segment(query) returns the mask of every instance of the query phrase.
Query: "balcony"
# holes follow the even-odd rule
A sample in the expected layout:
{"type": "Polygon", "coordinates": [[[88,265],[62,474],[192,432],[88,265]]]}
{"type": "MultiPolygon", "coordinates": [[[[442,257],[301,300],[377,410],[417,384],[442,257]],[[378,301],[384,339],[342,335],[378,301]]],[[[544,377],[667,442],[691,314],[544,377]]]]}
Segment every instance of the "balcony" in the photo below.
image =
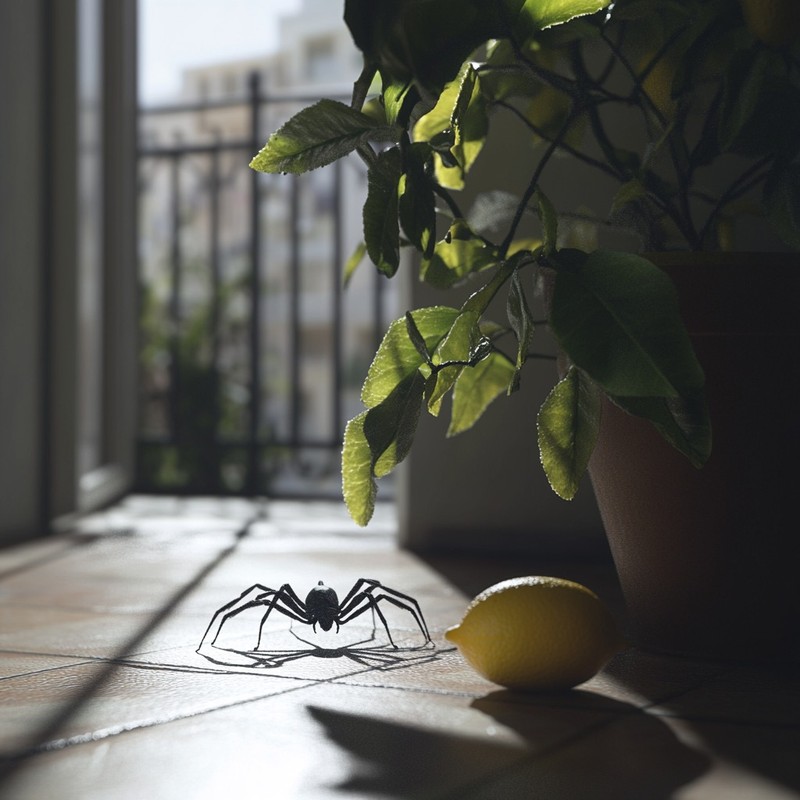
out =
{"type": "Polygon", "coordinates": [[[375,347],[397,309],[397,286],[365,268],[342,293],[343,266],[360,239],[360,199],[366,190],[365,170],[357,159],[303,176],[265,176],[247,169],[249,160],[285,118],[317,97],[299,94],[269,94],[263,91],[258,71],[251,74],[246,97],[140,109],[139,167],[140,384],[136,489],[146,492],[333,496],[339,493],[339,453],[345,422],[359,411],[359,389],[375,347]]]}

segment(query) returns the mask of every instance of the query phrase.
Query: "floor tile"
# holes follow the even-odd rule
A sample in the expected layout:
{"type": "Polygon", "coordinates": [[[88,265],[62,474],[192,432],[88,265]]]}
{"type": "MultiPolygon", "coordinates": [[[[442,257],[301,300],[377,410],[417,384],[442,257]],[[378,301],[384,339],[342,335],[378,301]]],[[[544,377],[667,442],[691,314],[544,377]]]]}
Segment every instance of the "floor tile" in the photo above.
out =
{"type": "Polygon", "coordinates": [[[678,696],[705,683],[709,679],[729,668],[717,662],[699,661],[652,654],[632,647],[615,655],[600,673],[590,681],[591,688],[622,701],[641,707],[648,707],[664,700],[678,696]]]}
{"type": "Polygon", "coordinates": [[[51,747],[62,740],[90,741],[131,729],[150,726],[298,688],[303,682],[286,679],[235,674],[210,674],[118,664],[95,663],[67,667],[0,681],[0,707],[4,708],[0,721],[0,751],[7,755],[31,747],[51,747]]]}
{"type": "Polygon", "coordinates": [[[624,625],[620,591],[610,564],[471,555],[423,557],[395,548],[392,507],[380,506],[376,535],[353,525],[340,503],[231,501],[208,498],[129,498],[119,506],[91,518],[78,534],[0,551],[0,752],[29,748],[29,758],[0,758],[0,794],[5,800],[200,799],[246,795],[323,800],[330,798],[472,800],[530,798],[586,800],[800,800],[800,697],[797,676],[790,672],[673,658],[629,649],[616,655],[597,676],[571,691],[541,695],[508,692],[482,679],[443,637],[444,630],[460,620],[472,595],[494,582],[520,574],[558,575],[580,581],[599,593],[624,625]],[[361,577],[371,577],[418,600],[434,642],[427,647],[411,612],[381,601],[397,650],[369,611],[328,633],[274,612],[268,620],[260,650],[254,650],[264,609],[254,608],[227,620],[214,649],[197,650],[216,611],[256,583],[277,587],[289,581],[302,598],[320,579],[343,595],[361,577]]]}
{"type": "Polygon", "coordinates": [[[661,717],[662,721],[685,743],[704,755],[709,761],[709,768],[691,784],[684,786],[676,796],[679,800],[705,800],[709,798],[727,800],[798,800],[800,796],[800,734],[781,727],[743,723],[710,722],[661,717]]]}
{"type": "Polygon", "coordinates": [[[85,656],[101,658],[112,658],[135,652],[179,646],[187,643],[188,634],[174,625],[168,629],[164,626],[153,629],[154,617],[148,614],[105,614],[82,611],[63,610],[58,608],[8,607],[0,609],[0,650],[68,656],[85,656]]]}
{"type": "Polygon", "coordinates": [[[794,729],[800,754],[800,675],[796,669],[747,666],[727,669],[722,673],[711,677],[700,686],[653,708],[653,712],[693,719],[719,721],[746,721],[754,724],[777,725],[794,729]]]}
{"type": "Polygon", "coordinates": [[[681,742],[665,723],[644,713],[634,711],[600,721],[594,728],[577,732],[569,741],[539,754],[514,767],[462,791],[460,797],[464,800],[518,800],[543,797],[552,800],[654,800],[675,797],[682,787],[698,779],[709,768],[709,760],[703,754],[681,742]]]}
{"type": "Polygon", "coordinates": [[[0,652],[0,679],[29,674],[33,674],[82,662],[85,660],[80,658],[45,655],[37,655],[25,653],[0,652]]]}

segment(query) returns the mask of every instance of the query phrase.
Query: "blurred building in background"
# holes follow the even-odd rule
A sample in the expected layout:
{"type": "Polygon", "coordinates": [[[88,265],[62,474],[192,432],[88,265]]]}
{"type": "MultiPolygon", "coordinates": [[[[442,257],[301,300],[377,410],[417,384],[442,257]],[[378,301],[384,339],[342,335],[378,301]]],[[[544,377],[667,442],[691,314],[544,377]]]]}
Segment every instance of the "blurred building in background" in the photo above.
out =
{"type": "Polygon", "coordinates": [[[139,109],[139,167],[140,399],[137,486],[140,491],[288,494],[338,494],[341,435],[346,421],[360,410],[359,391],[373,352],[388,322],[397,315],[397,288],[364,263],[343,293],[342,267],[361,242],[361,208],[366,190],[366,171],[357,157],[299,177],[258,175],[247,167],[269,134],[299,109],[324,96],[348,102],[352,84],[361,69],[361,58],[341,20],[341,5],[324,0],[306,0],[298,12],[280,20],[280,49],[260,57],[197,66],[184,72],[180,94],[172,103],[139,109]]]}

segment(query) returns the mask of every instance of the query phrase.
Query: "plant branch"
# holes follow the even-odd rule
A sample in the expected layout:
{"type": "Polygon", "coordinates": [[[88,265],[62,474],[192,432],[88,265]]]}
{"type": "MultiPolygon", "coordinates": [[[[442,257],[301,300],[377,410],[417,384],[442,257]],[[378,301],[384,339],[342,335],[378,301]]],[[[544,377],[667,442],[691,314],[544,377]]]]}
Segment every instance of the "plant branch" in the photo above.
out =
{"type": "Polygon", "coordinates": [[[547,149],[541,158],[519,203],[507,234],[500,247],[500,258],[505,258],[509,247],[514,239],[518,227],[521,222],[525,209],[532,198],[536,190],[543,171],[558,148],[577,115],[574,107],[557,134],[549,144],[547,149]]]}
{"type": "Polygon", "coordinates": [[[726,205],[740,198],[764,180],[771,159],[768,155],[751,165],[735,180],[729,186],[715,202],[713,207],[710,211],[700,234],[700,242],[704,241],[714,223],[726,205]]]}
{"type": "MultiPolygon", "coordinates": [[[[563,140],[559,145],[562,150],[583,163],[619,180],[624,180],[625,176],[622,175],[611,166],[605,162],[594,158],[578,150],[563,140]]],[[[494,105],[507,109],[517,117],[531,132],[544,141],[550,142],[552,139],[543,130],[524,115],[521,111],[511,104],[505,101],[496,101],[494,105]]]]}

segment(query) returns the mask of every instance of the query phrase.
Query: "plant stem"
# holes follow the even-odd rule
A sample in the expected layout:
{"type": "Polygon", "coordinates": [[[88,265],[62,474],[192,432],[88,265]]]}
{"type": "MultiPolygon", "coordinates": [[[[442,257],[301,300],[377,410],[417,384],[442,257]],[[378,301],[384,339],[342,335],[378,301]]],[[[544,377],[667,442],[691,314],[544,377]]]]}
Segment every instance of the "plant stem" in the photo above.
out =
{"type": "MultiPolygon", "coordinates": [[[[624,180],[624,176],[620,175],[615,169],[608,164],[579,151],[563,140],[559,145],[562,150],[583,163],[619,180],[624,180]]],[[[544,141],[553,141],[541,128],[532,122],[521,112],[513,105],[505,101],[497,101],[494,105],[507,109],[517,117],[531,132],[544,141]]]]}
{"type": "Polygon", "coordinates": [[[543,171],[549,162],[556,150],[561,144],[563,139],[576,116],[574,107],[557,134],[549,143],[548,148],[540,159],[532,175],[529,183],[516,209],[515,214],[506,236],[499,249],[500,258],[504,259],[515,236],[518,227],[521,222],[525,209],[532,198],[536,190],[543,171]]]}

